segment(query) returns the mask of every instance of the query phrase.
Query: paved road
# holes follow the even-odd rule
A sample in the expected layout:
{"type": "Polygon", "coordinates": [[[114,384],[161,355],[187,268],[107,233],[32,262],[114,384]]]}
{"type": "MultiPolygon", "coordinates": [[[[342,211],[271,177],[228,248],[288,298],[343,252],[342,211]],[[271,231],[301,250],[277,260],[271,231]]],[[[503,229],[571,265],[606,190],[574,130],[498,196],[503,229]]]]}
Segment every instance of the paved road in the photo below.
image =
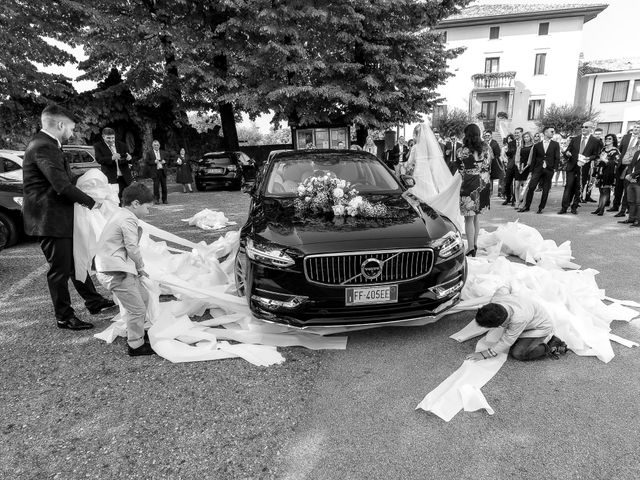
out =
{"type": "MultiPolygon", "coordinates": [[[[579,357],[571,353],[557,361],[550,360],[526,364],[510,360],[482,390],[496,413],[491,417],[483,411],[458,414],[449,424],[426,412],[413,410],[424,396],[457,369],[466,354],[472,351],[475,341],[460,344],[448,338],[473,317],[468,312],[443,319],[439,323],[419,328],[393,328],[350,334],[347,351],[327,353],[305,418],[281,456],[282,478],[291,479],[537,479],[541,478],[640,479],[637,445],[640,426],[639,380],[640,350],[614,345],[616,357],[607,365],[594,358],[579,357]]],[[[640,262],[636,253],[640,242],[640,231],[616,223],[609,213],[605,218],[589,214],[592,204],[581,208],[578,215],[557,216],[561,187],[554,188],[545,214],[518,213],[511,207],[504,207],[495,198],[490,214],[482,216],[482,224],[489,229],[500,223],[517,219],[538,229],[543,236],[559,243],[570,239],[577,263],[600,270],[597,281],[610,297],[640,300],[638,285],[640,262]]],[[[614,322],[613,332],[640,342],[640,330],[623,322],[614,322]]]]}
{"type": "MultiPolygon", "coordinates": [[[[473,315],[463,313],[422,328],[390,328],[350,334],[347,351],[318,353],[319,370],[312,396],[301,396],[303,414],[295,429],[287,436],[288,423],[282,420],[278,438],[283,437],[279,450],[259,451],[246,446],[234,454],[234,462],[249,462],[257,457],[273,459],[274,478],[297,479],[467,479],[526,479],[532,478],[640,479],[637,455],[638,430],[640,350],[613,345],[616,356],[609,364],[571,354],[557,362],[547,361],[528,364],[509,361],[483,391],[496,413],[493,417],[483,412],[461,413],[448,423],[426,412],[413,410],[419,401],[460,365],[475,343],[459,344],[447,337],[465,325],[473,315]]],[[[598,283],[612,297],[639,300],[637,248],[640,244],[640,231],[617,224],[611,216],[597,217],[581,209],[579,216],[557,216],[560,188],[554,188],[545,214],[517,214],[512,208],[500,206],[497,198],[490,213],[482,218],[487,229],[516,218],[539,229],[543,236],[561,242],[570,238],[577,263],[599,269],[598,283]]],[[[0,254],[0,296],[2,333],[0,343],[29,351],[29,356],[15,370],[30,375],[29,358],[40,358],[46,335],[57,341],[56,347],[97,353],[88,362],[113,362],[117,369],[120,352],[113,353],[113,346],[97,347],[87,339],[64,336],[48,326],[45,316],[50,308],[44,280],[43,258],[36,244],[25,243],[0,254]],[[27,328],[30,333],[31,345],[19,340],[27,328]],[[18,323],[20,328],[7,328],[18,323]]],[[[261,378],[268,380],[271,389],[280,389],[285,377],[271,369],[261,373],[240,364],[194,365],[184,371],[199,372],[202,378],[233,378],[239,369],[255,377],[243,392],[248,426],[259,421],[259,405],[249,408],[261,378]]],[[[181,205],[181,194],[173,193],[169,205],[153,218],[152,223],[196,241],[194,230],[179,220],[209,205],[181,205]]],[[[170,479],[167,468],[177,465],[182,444],[172,444],[165,427],[157,432],[167,443],[167,450],[154,469],[150,461],[141,464],[147,473],[170,479]]],[[[238,192],[223,192],[225,214],[241,224],[246,213],[247,198],[238,192]]],[[[613,332],[640,342],[640,330],[616,321],[613,332]]],[[[171,428],[179,429],[185,413],[177,412],[165,419],[171,428]]],[[[223,407],[217,403],[209,410],[199,405],[198,412],[209,418],[223,407]]],[[[162,364],[156,367],[173,383],[173,370],[162,364]]],[[[56,387],[38,401],[46,402],[61,394],[56,387]]],[[[29,405],[12,407],[25,417],[30,410],[29,405]]],[[[41,418],[29,418],[34,425],[48,426],[41,418]]],[[[217,238],[217,233],[205,234],[207,242],[217,238]]],[[[54,441],[49,438],[44,448],[52,448],[54,441]]],[[[245,441],[258,442],[254,433],[245,441]]],[[[147,458],[140,451],[131,458],[147,458]]],[[[166,393],[162,401],[174,401],[166,393]]],[[[216,433],[217,445],[220,449],[220,433],[216,433]]],[[[298,355],[293,348],[286,356],[298,355]]],[[[203,467],[207,460],[196,457],[203,467]]],[[[301,362],[289,362],[285,368],[301,362]]]]}

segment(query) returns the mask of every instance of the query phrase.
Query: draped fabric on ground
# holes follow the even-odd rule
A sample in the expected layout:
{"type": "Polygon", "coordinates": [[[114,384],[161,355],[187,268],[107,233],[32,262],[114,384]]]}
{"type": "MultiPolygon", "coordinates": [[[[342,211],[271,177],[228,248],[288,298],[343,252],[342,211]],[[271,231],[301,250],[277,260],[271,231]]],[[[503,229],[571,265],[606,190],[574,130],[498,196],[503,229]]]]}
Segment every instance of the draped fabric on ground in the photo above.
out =
{"type": "MultiPolygon", "coordinates": [[[[230,231],[211,244],[190,242],[144,222],[139,222],[143,230],[141,250],[150,279],[143,279],[151,299],[147,315],[151,345],[158,354],[173,362],[199,361],[237,357],[262,366],[276,364],[285,360],[276,347],[301,346],[312,349],[345,349],[347,337],[325,336],[367,327],[340,327],[302,331],[279,325],[265,323],[252,318],[246,299],[235,295],[233,266],[240,232],[230,231]],[[190,317],[202,315],[208,310],[213,318],[195,323],[190,317]],[[161,293],[174,295],[177,300],[159,303],[161,293]]],[[[537,297],[548,310],[559,335],[577,355],[595,356],[605,363],[613,358],[612,340],[630,347],[638,344],[611,334],[610,325],[613,320],[629,321],[638,316],[639,302],[612,300],[596,285],[594,269],[582,269],[572,261],[569,241],[558,246],[553,240],[545,240],[534,228],[516,222],[502,225],[492,232],[481,231],[478,242],[481,256],[469,259],[467,279],[460,302],[446,314],[476,309],[488,302],[499,287],[506,284],[514,291],[537,297]],[[527,263],[507,260],[506,255],[518,257],[527,263]]],[[[448,421],[460,410],[492,410],[480,389],[496,374],[506,359],[505,355],[487,361],[462,363],[461,368],[425,397],[418,407],[432,412],[448,421]]],[[[107,215],[114,210],[113,201],[105,201],[101,210],[82,210],[77,219],[74,235],[74,259],[87,271],[107,215]]],[[[109,187],[103,174],[93,172],[80,180],[79,185],[94,193],[97,199],[107,199],[109,187]]],[[[94,336],[110,343],[127,332],[122,315],[118,314],[109,328],[94,336]]],[[[458,341],[465,341],[484,334],[488,331],[472,323],[451,337],[458,341]]],[[[485,349],[499,339],[500,329],[494,329],[481,339],[475,350],[485,349]]],[[[436,321],[440,317],[426,317],[393,325],[418,326],[436,321]]]]}
{"type": "MultiPolygon", "coordinates": [[[[504,284],[510,286],[513,292],[521,293],[538,299],[548,311],[555,327],[556,335],[565,341],[573,352],[582,356],[594,356],[606,363],[614,357],[611,341],[630,347],[639,345],[610,333],[610,325],[613,320],[631,321],[639,312],[622,304],[639,306],[633,302],[623,302],[605,297],[604,290],[598,288],[595,278],[598,272],[592,269],[581,270],[572,261],[569,241],[557,246],[552,240],[544,240],[537,230],[517,222],[499,226],[492,234],[481,230],[479,242],[483,255],[468,260],[468,279],[462,292],[462,301],[455,307],[455,311],[474,310],[489,302],[495,291],[504,284]],[[531,265],[510,261],[502,255],[518,256],[531,265]]],[[[495,358],[477,362],[465,361],[459,369],[426,396],[417,407],[429,411],[448,421],[462,408],[466,411],[484,408],[491,413],[488,403],[480,390],[498,371],[507,359],[505,354],[495,358]]],[[[502,328],[486,329],[473,322],[450,337],[460,342],[486,334],[477,345],[475,351],[481,351],[493,345],[500,336],[502,328]]]]}

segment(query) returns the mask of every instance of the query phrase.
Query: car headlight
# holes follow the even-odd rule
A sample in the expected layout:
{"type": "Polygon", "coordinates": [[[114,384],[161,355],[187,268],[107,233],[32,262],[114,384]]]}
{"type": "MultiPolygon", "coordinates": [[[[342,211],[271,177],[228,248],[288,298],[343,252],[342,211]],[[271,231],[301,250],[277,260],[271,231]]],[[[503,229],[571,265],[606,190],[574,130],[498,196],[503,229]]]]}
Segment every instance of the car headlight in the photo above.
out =
{"type": "Polygon", "coordinates": [[[23,205],[23,197],[21,196],[19,197],[13,197],[13,201],[18,204],[22,207],[23,205]]]}
{"type": "Polygon", "coordinates": [[[458,231],[451,231],[436,241],[432,242],[431,246],[435,249],[439,249],[438,253],[441,258],[448,258],[460,252],[463,247],[462,237],[458,231]]]}
{"type": "Polygon", "coordinates": [[[295,261],[281,249],[272,245],[255,243],[252,239],[248,239],[246,245],[246,250],[247,256],[251,259],[268,265],[282,268],[286,268],[295,265],[295,261]]]}

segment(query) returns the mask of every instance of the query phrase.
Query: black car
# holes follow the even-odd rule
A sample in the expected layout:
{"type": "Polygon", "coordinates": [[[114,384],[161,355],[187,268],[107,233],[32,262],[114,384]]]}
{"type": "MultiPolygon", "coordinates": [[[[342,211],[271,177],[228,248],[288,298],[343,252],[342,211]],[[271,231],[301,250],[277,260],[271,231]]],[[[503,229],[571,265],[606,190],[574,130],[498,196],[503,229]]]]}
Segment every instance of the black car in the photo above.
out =
{"type": "Polygon", "coordinates": [[[0,175],[0,223],[4,228],[6,238],[3,247],[8,247],[14,245],[23,233],[22,218],[23,182],[0,175]]]}
{"type": "Polygon", "coordinates": [[[461,234],[451,221],[420,201],[406,189],[414,184],[412,177],[404,176],[399,180],[377,157],[365,152],[344,150],[300,150],[273,153],[262,168],[251,191],[252,198],[248,220],[241,230],[240,246],[235,263],[236,286],[239,295],[245,295],[255,316],[264,320],[300,327],[386,324],[441,314],[457,303],[466,278],[466,262],[461,234]],[[301,183],[311,176],[325,176],[348,181],[370,205],[381,205],[386,215],[375,217],[333,215],[329,213],[300,215],[299,202],[305,201],[301,183]]]}
{"type": "Polygon", "coordinates": [[[198,162],[194,177],[195,185],[197,190],[201,191],[205,190],[207,186],[228,187],[240,189],[243,183],[249,182],[253,182],[255,178],[255,163],[249,156],[242,152],[238,151],[226,151],[220,152],[206,153],[198,162]]]}

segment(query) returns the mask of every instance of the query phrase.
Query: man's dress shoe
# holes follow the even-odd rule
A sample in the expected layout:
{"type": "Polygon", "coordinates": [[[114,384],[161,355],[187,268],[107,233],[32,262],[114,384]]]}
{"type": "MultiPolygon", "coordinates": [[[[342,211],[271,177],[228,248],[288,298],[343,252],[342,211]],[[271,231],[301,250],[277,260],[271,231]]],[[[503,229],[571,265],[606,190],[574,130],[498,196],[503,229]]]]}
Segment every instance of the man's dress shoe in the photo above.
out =
{"type": "Polygon", "coordinates": [[[88,308],[89,313],[93,315],[100,313],[102,310],[110,308],[115,306],[116,304],[111,300],[105,298],[98,304],[92,307],[88,308]]]}
{"type": "Polygon", "coordinates": [[[57,323],[58,328],[64,329],[77,330],[83,330],[90,329],[94,327],[94,325],[90,323],[82,321],[75,316],[73,316],[65,320],[58,320],[57,323]]]}

